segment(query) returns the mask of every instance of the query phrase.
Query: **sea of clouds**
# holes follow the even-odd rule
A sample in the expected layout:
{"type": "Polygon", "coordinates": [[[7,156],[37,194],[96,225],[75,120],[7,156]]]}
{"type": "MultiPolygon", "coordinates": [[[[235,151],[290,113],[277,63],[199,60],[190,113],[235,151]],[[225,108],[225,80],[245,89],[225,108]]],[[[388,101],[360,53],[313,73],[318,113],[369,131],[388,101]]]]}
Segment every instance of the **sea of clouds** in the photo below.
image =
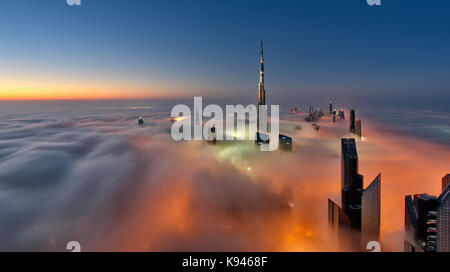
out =
{"type": "MultiPolygon", "coordinates": [[[[217,251],[316,251],[335,250],[327,235],[327,197],[339,203],[340,169],[340,137],[347,136],[347,123],[343,121],[333,125],[329,120],[322,121],[320,133],[316,131],[299,116],[284,116],[279,130],[293,137],[294,152],[261,152],[251,143],[220,143],[213,145],[200,141],[174,142],[170,135],[169,110],[165,108],[128,106],[124,107],[93,107],[69,110],[9,111],[1,114],[0,125],[0,250],[13,251],[36,250],[64,251],[68,241],[79,241],[83,250],[120,251],[126,250],[139,251],[217,251]],[[137,125],[137,115],[142,115],[145,121],[144,125],[137,125]]],[[[389,146],[370,137],[366,142],[357,142],[363,153],[361,163],[367,165],[365,173],[368,182],[384,169],[375,161],[385,156],[389,146]]],[[[401,237],[401,225],[395,228],[385,223],[385,237],[401,237]]],[[[407,190],[395,185],[396,199],[407,190]]],[[[444,150],[437,159],[449,158],[449,152],[444,150]]],[[[402,246],[394,243],[388,249],[397,250],[402,246]]],[[[433,165],[440,170],[446,168],[440,162],[433,165]]],[[[398,219],[403,215],[398,211],[394,211],[398,219]]],[[[398,154],[391,161],[399,161],[398,154]]],[[[412,179],[411,184],[421,184],[412,179]]]]}

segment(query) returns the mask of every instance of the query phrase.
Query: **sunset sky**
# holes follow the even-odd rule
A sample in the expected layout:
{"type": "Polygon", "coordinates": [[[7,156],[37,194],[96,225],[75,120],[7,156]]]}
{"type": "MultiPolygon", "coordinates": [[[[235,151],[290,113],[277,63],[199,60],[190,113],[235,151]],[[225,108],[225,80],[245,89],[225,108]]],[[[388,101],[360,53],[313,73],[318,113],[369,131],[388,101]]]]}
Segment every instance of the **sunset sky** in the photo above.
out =
{"type": "Polygon", "coordinates": [[[349,96],[397,96],[407,95],[441,98],[448,95],[450,86],[450,30],[449,3],[445,1],[383,1],[381,7],[369,7],[364,0],[278,1],[156,1],[82,0],[81,7],[68,6],[65,0],[2,0],[0,4],[0,99],[70,99],[191,97],[195,95],[226,97],[244,93],[254,95],[250,90],[256,90],[258,62],[258,47],[261,29],[265,40],[266,90],[276,92],[278,97],[311,96],[329,97],[337,93],[349,96]]]}

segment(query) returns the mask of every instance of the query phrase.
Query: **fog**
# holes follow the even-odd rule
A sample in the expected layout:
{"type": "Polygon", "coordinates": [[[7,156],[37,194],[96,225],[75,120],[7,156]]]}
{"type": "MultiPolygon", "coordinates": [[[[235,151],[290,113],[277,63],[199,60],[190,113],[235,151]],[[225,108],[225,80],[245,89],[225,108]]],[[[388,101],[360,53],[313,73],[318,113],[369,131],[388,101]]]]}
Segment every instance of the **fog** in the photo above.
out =
{"type": "MultiPolygon", "coordinates": [[[[349,137],[347,121],[338,121],[335,125],[327,118],[320,122],[321,130],[317,132],[299,116],[283,114],[280,132],[293,137],[293,152],[260,152],[252,142],[227,142],[212,145],[202,141],[174,142],[170,134],[169,110],[150,107],[130,107],[88,109],[51,113],[31,111],[3,114],[0,123],[0,250],[12,251],[35,250],[64,251],[68,241],[79,241],[84,251],[324,251],[336,250],[327,234],[327,198],[340,204],[340,137],[349,137]],[[137,114],[144,117],[144,125],[137,125],[137,114]]],[[[402,250],[403,232],[404,195],[424,192],[439,194],[440,178],[449,172],[450,151],[448,147],[400,134],[379,129],[381,124],[363,119],[363,140],[357,142],[361,173],[364,177],[365,187],[381,171],[382,179],[382,249],[389,251],[402,250]]]]}

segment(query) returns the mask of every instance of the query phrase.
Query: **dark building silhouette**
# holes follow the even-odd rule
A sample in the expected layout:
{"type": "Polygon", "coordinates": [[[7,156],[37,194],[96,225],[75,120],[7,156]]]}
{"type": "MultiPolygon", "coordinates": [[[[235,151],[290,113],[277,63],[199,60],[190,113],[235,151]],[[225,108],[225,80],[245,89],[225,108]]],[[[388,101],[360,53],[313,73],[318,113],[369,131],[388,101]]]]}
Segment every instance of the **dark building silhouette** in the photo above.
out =
{"type": "Polygon", "coordinates": [[[356,119],[355,128],[355,132],[354,134],[358,135],[361,139],[362,135],[362,132],[361,121],[359,118],[357,121],[356,119]]]}
{"type": "Polygon", "coordinates": [[[328,238],[329,242],[338,247],[340,246],[342,249],[341,241],[348,241],[351,237],[352,232],[351,231],[349,218],[347,216],[340,207],[336,203],[329,199],[328,200],[328,227],[329,225],[328,234],[328,238]]]}
{"type": "Polygon", "coordinates": [[[450,184],[450,174],[448,174],[442,178],[442,191],[444,191],[446,187],[450,184]]]}
{"type": "Polygon", "coordinates": [[[361,139],[362,133],[361,121],[360,119],[356,120],[356,116],[355,111],[353,108],[350,112],[350,117],[349,132],[353,134],[358,135],[361,139]]]}
{"type": "Polygon", "coordinates": [[[333,114],[333,105],[331,100],[329,103],[329,114],[333,114]]]}
{"type": "Polygon", "coordinates": [[[311,105],[309,109],[309,111],[308,116],[304,119],[308,122],[315,122],[319,120],[320,118],[324,116],[324,114],[322,110],[321,109],[315,110],[314,109],[312,105],[311,105]]]}
{"type": "Polygon", "coordinates": [[[417,213],[415,204],[413,199],[411,195],[409,195],[405,197],[405,230],[404,251],[407,252],[415,252],[416,250],[416,241],[417,219],[417,213]]]}
{"type": "Polygon", "coordinates": [[[363,182],[363,177],[358,174],[358,158],[355,140],[351,138],[352,139],[341,139],[342,154],[341,155],[341,187],[342,199],[341,206],[343,210],[348,216],[350,220],[352,228],[361,230],[361,202],[363,182]]]}
{"type": "Polygon", "coordinates": [[[338,235],[333,238],[338,240],[347,239],[352,239],[347,244],[351,245],[352,249],[361,250],[370,241],[379,241],[380,229],[381,191],[381,174],[379,174],[367,188],[363,191],[363,176],[358,173],[358,157],[356,147],[355,139],[344,139],[341,139],[341,208],[329,199],[328,202],[328,219],[331,235],[338,235]]]}
{"type": "Polygon", "coordinates": [[[356,130],[356,120],[355,111],[353,108],[350,112],[350,119],[349,132],[355,134],[356,130]]]}

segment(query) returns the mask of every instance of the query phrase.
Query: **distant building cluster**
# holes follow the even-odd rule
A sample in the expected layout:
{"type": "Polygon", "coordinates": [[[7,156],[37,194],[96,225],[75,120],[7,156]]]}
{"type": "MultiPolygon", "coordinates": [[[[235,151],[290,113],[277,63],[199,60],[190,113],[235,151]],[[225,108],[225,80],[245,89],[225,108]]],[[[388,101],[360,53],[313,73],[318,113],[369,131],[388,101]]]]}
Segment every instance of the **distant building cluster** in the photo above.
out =
{"type": "Polygon", "coordinates": [[[319,120],[320,118],[324,116],[324,113],[322,109],[314,110],[313,106],[310,106],[309,112],[307,117],[304,119],[308,122],[315,122],[319,120]]]}

